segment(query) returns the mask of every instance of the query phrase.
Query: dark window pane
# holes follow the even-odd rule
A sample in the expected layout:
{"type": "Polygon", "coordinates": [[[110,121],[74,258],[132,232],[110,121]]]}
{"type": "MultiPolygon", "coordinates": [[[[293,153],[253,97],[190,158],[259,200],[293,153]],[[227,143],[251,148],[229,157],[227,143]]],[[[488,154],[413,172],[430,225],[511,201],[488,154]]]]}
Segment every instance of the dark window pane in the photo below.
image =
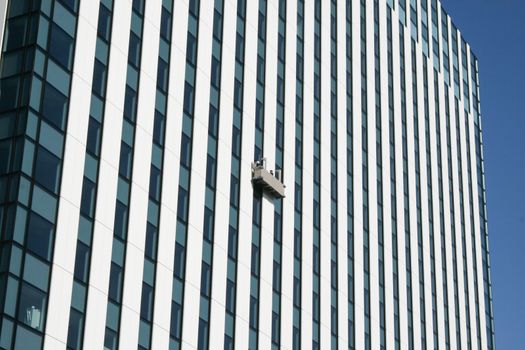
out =
{"type": "Polygon", "coordinates": [[[131,176],[131,164],[132,150],[126,143],[122,142],[121,145],[120,157],[119,166],[119,174],[129,180],[131,176]]]}
{"type": "Polygon", "coordinates": [[[85,177],[84,178],[82,191],[81,206],[81,213],[91,218],[94,218],[95,197],[95,193],[96,187],[94,183],[85,177]]]}
{"type": "Polygon", "coordinates": [[[53,59],[54,59],[65,67],[70,70],[71,68],[73,56],[73,48],[74,40],[68,34],[55,24],[52,24],[51,29],[51,33],[49,43],[49,53],[53,59]]]}
{"type": "Polygon", "coordinates": [[[181,161],[180,159],[181,164],[188,168],[190,167],[190,159],[191,141],[189,137],[183,132],[182,134],[181,147],[181,161]]]}
{"type": "Polygon", "coordinates": [[[36,161],[35,166],[35,172],[34,176],[36,181],[50,191],[54,193],[58,192],[59,179],[60,173],[60,159],[55,156],[43,148],[39,147],[36,161]]]}
{"type": "Polygon", "coordinates": [[[210,134],[216,138],[218,138],[218,122],[219,114],[218,110],[214,107],[210,105],[209,118],[209,130],[210,134]]]}
{"type": "Polygon", "coordinates": [[[6,51],[15,49],[20,47],[24,45],[26,33],[26,27],[29,22],[28,17],[23,17],[9,20],[6,27],[6,36],[5,49],[6,51]]]}
{"type": "Polygon", "coordinates": [[[188,211],[187,213],[188,201],[188,193],[186,190],[179,186],[178,205],[177,210],[177,214],[178,218],[184,222],[186,222],[188,211]]]}
{"type": "Polygon", "coordinates": [[[235,303],[235,284],[228,279],[227,279],[226,300],[226,310],[230,313],[234,314],[235,310],[234,311],[235,303]]]}
{"type": "Polygon", "coordinates": [[[163,59],[159,58],[158,60],[157,79],[157,87],[163,91],[163,92],[167,92],[168,82],[168,65],[163,59]]]}
{"type": "Polygon", "coordinates": [[[214,158],[208,155],[207,158],[207,163],[206,180],[206,184],[211,188],[215,188],[216,174],[216,162],[214,158]]]}
{"type": "Polygon", "coordinates": [[[65,125],[65,121],[67,110],[67,98],[49,84],[46,84],[45,88],[43,101],[42,108],[42,113],[45,119],[60,129],[64,131],[65,125]]]}
{"type": "Polygon", "coordinates": [[[126,91],[124,105],[124,117],[130,121],[133,122],[135,121],[136,113],[137,102],[136,99],[137,95],[136,93],[133,89],[128,86],[126,86],[126,91]]]}
{"type": "Polygon", "coordinates": [[[146,256],[150,258],[151,259],[155,259],[156,258],[157,240],[157,229],[153,225],[148,222],[147,226],[146,235],[145,252],[146,256]]]}
{"type": "Polygon", "coordinates": [[[211,295],[211,268],[208,264],[203,262],[202,264],[201,281],[201,294],[205,296],[210,297],[211,295]]]}
{"type": "Polygon", "coordinates": [[[180,334],[182,311],[181,306],[175,302],[172,302],[171,322],[170,323],[170,334],[171,336],[177,338],[175,339],[180,339],[181,334],[180,334]]]}
{"type": "Polygon", "coordinates": [[[122,279],[122,268],[113,262],[111,265],[110,275],[109,288],[109,292],[108,297],[118,302],[120,302],[121,295],[122,279]]]}
{"type": "Polygon", "coordinates": [[[94,92],[103,97],[105,96],[105,92],[106,72],[106,67],[97,59],[95,59],[94,71],[93,76],[92,88],[94,92]]]}
{"type": "Polygon", "coordinates": [[[204,214],[204,221],[203,234],[205,239],[211,242],[213,235],[213,213],[209,208],[205,207],[204,214]]]}
{"type": "Polygon", "coordinates": [[[98,36],[99,36],[104,39],[104,40],[109,41],[111,26],[111,12],[104,6],[100,6],[98,22],[98,36]]]}
{"type": "Polygon", "coordinates": [[[45,311],[46,301],[45,294],[39,290],[25,283],[22,283],[20,294],[18,313],[18,320],[35,329],[42,331],[45,318],[45,311]]]}
{"type": "Polygon", "coordinates": [[[154,198],[157,201],[161,200],[160,199],[161,173],[159,169],[153,165],[151,165],[150,180],[149,193],[150,197],[154,198]]]}
{"type": "Polygon", "coordinates": [[[68,348],[76,349],[80,349],[82,345],[81,346],[81,341],[82,341],[81,337],[83,326],[84,319],[82,313],[79,312],[72,308],[71,307],[70,314],[70,318],[69,322],[68,333],[67,344],[68,348]]]}
{"type": "Polygon", "coordinates": [[[160,32],[162,36],[168,40],[170,40],[171,36],[171,16],[169,12],[163,7],[161,17],[161,23],[160,32]]]}
{"type": "Polygon", "coordinates": [[[82,282],[87,283],[88,272],[89,264],[89,247],[81,242],[78,242],[76,251],[75,266],[74,277],[82,282]]]}
{"type": "Polygon", "coordinates": [[[76,12],[77,10],[77,4],[78,0],[61,0],[61,2],[71,10],[71,11],[76,12]]]}
{"type": "Polygon", "coordinates": [[[144,4],[144,0],[133,0],[133,9],[138,12],[142,14],[143,12],[144,4]]]}
{"type": "Polygon", "coordinates": [[[105,350],[116,350],[117,348],[117,336],[115,332],[107,328],[105,330],[104,349],[105,350]]]}
{"type": "Polygon", "coordinates": [[[140,42],[141,44],[139,37],[132,32],[131,31],[130,37],[128,53],[128,60],[133,66],[138,67],[139,67],[140,61],[140,42]]]}
{"type": "Polygon", "coordinates": [[[142,286],[141,312],[141,318],[148,320],[146,321],[151,321],[152,317],[153,305],[153,288],[146,283],[143,283],[142,286]]]}
{"type": "Polygon", "coordinates": [[[87,143],[87,147],[89,151],[98,156],[99,154],[100,149],[101,133],[101,127],[100,123],[95,120],[94,118],[90,118],[89,121],[88,132],[87,143]]]}
{"type": "Polygon", "coordinates": [[[163,145],[164,132],[165,124],[165,118],[162,114],[157,111],[155,111],[154,128],[153,133],[154,141],[160,145],[163,145]]]}
{"type": "Polygon", "coordinates": [[[184,278],[183,277],[184,265],[185,260],[185,254],[184,247],[178,243],[176,243],[175,256],[174,269],[174,275],[180,279],[184,278]]]}
{"type": "Polygon", "coordinates": [[[211,83],[214,87],[219,88],[220,88],[220,64],[218,60],[214,57],[212,57],[211,76],[211,83]]]}
{"type": "Polygon", "coordinates": [[[183,107],[185,112],[191,116],[193,115],[194,99],[194,89],[192,85],[186,82],[185,84],[184,97],[184,103],[183,107]]]}
{"type": "Polygon", "coordinates": [[[46,260],[50,261],[51,255],[51,247],[53,239],[53,232],[54,228],[53,224],[38,215],[34,213],[30,213],[29,224],[27,234],[27,248],[39,256],[46,260]]]}
{"type": "Polygon", "coordinates": [[[119,201],[117,201],[116,208],[115,217],[114,230],[114,234],[118,237],[125,239],[125,238],[127,231],[127,207],[119,201]]]}
{"type": "Polygon", "coordinates": [[[20,82],[20,77],[16,76],[12,78],[0,80],[0,110],[4,111],[12,109],[16,107],[18,102],[18,98],[20,82]]]}
{"type": "Polygon", "coordinates": [[[186,59],[189,63],[194,65],[196,64],[197,48],[197,42],[195,37],[190,33],[188,33],[187,42],[187,46],[186,59]]]}

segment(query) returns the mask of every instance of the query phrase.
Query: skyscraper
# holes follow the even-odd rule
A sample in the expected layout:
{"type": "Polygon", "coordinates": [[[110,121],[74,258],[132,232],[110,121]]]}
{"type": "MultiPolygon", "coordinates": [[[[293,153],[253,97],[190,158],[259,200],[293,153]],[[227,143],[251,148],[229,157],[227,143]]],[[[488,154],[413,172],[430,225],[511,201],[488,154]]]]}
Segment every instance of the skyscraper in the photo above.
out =
{"type": "Polygon", "coordinates": [[[2,46],[0,81],[0,349],[6,349],[458,349],[494,349],[494,340],[477,57],[437,0],[1,0],[2,46]]]}

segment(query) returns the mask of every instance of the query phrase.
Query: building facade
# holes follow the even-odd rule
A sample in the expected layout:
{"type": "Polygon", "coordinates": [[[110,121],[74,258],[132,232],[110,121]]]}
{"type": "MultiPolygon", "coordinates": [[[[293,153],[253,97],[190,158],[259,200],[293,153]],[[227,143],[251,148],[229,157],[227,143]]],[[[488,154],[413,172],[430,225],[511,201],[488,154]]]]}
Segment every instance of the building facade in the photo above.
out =
{"type": "Polygon", "coordinates": [[[437,0],[0,0],[2,50],[0,76],[0,349],[21,349],[495,349],[479,94],[478,59],[437,0]]]}

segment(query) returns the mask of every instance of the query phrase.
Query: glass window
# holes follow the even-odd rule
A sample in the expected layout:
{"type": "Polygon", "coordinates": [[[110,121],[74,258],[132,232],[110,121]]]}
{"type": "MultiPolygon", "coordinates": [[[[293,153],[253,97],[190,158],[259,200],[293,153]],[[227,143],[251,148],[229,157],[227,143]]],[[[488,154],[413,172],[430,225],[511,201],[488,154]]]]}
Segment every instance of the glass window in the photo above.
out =
{"type": "Polygon", "coordinates": [[[163,141],[165,124],[165,119],[163,115],[157,111],[155,111],[154,129],[153,132],[154,141],[160,145],[163,145],[163,141]]]}
{"type": "Polygon", "coordinates": [[[49,84],[46,84],[44,92],[44,95],[42,107],[42,113],[45,119],[52,123],[53,125],[62,130],[64,130],[65,126],[65,121],[67,110],[67,98],[63,95],[57,90],[49,84]]]}
{"type": "Polygon", "coordinates": [[[182,311],[181,306],[177,303],[172,301],[172,310],[171,314],[170,331],[170,335],[176,337],[174,338],[180,339],[181,336],[180,331],[180,327],[182,320],[181,315],[182,317],[182,311]]]}
{"type": "Polygon", "coordinates": [[[132,158],[131,160],[132,154],[132,150],[126,143],[122,142],[121,145],[120,157],[119,166],[119,174],[129,180],[131,176],[131,166],[132,158]]]}
{"type": "Polygon", "coordinates": [[[161,171],[156,167],[152,165],[151,164],[150,178],[150,182],[149,191],[150,197],[152,197],[157,201],[161,200],[160,199],[161,176],[161,171]]]}
{"type": "Polygon", "coordinates": [[[161,23],[160,32],[162,36],[168,40],[170,40],[171,36],[171,16],[169,12],[163,7],[161,17],[161,23]]]}
{"type": "Polygon", "coordinates": [[[96,188],[94,183],[88,179],[84,177],[81,202],[81,213],[87,216],[92,218],[94,217],[95,203],[95,192],[96,188]]]}
{"type": "Polygon", "coordinates": [[[116,204],[115,220],[114,227],[114,234],[122,239],[125,239],[126,234],[127,230],[127,207],[119,201],[117,201],[116,204]]]}
{"type": "Polygon", "coordinates": [[[184,247],[178,243],[176,243],[175,256],[174,269],[174,273],[177,278],[181,279],[183,278],[184,266],[185,254],[184,247]]]}
{"type": "Polygon", "coordinates": [[[105,92],[106,72],[106,67],[97,59],[95,59],[92,88],[94,92],[103,97],[105,96],[105,92]]]}
{"type": "Polygon", "coordinates": [[[58,192],[59,179],[60,175],[60,159],[55,156],[43,148],[39,146],[35,166],[35,180],[46,188],[54,193],[58,192]]]}
{"type": "Polygon", "coordinates": [[[153,288],[146,283],[142,283],[142,289],[141,312],[141,317],[146,320],[151,322],[152,318],[153,304],[153,288]]]}
{"type": "Polygon", "coordinates": [[[15,346],[14,350],[38,349],[42,348],[42,337],[36,333],[24,327],[20,326],[17,328],[16,335],[15,346]]]}
{"type": "Polygon", "coordinates": [[[214,107],[210,105],[209,118],[209,130],[210,134],[216,138],[218,137],[218,122],[219,114],[218,110],[214,107]]]}
{"type": "Polygon", "coordinates": [[[81,242],[77,243],[76,255],[74,275],[75,278],[87,284],[88,271],[89,265],[89,247],[81,242]]]}
{"type": "Polygon", "coordinates": [[[208,264],[203,262],[202,264],[201,281],[201,294],[210,297],[211,293],[211,268],[208,264]]]}
{"type": "Polygon", "coordinates": [[[101,124],[94,119],[95,118],[90,118],[89,121],[87,141],[87,149],[94,154],[98,156],[99,154],[100,149],[101,129],[101,124]]]}
{"type": "Polygon", "coordinates": [[[155,226],[148,222],[146,232],[145,255],[151,259],[155,259],[156,255],[157,235],[157,230],[155,226]]]}
{"type": "Polygon", "coordinates": [[[204,214],[204,221],[203,234],[205,239],[209,241],[213,240],[212,239],[213,233],[213,213],[209,208],[205,207],[204,214]]]}
{"type": "Polygon", "coordinates": [[[133,9],[139,13],[141,13],[143,12],[144,4],[144,0],[133,0],[133,9]]]}
{"type": "Polygon", "coordinates": [[[136,101],[137,96],[136,92],[130,87],[126,85],[126,91],[124,105],[124,117],[130,121],[133,122],[135,121],[137,104],[137,99],[136,101]]]}
{"type": "Polygon", "coordinates": [[[168,65],[163,59],[159,58],[158,60],[157,75],[157,87],[161,89],[161,90],[165,92],[167,91],[168,83],[168,70],[169,66],[168,65]]]}
{"type": "Polygon", "coordinates": [[[105,333],[104,346],[104,350],[116,350],[117,348],[117,336],[115,332],[107,328],[106,327],[105,333]]]}
{"type": "Polygon", "coordinates": [[[186,58],[188,62],[194,65],[196,64],[197,48],[197,41],[195,37],[190,33],[188,33],[187,42],[187,47],[186,58]]]}
{"type": "Polygon", "coordinates": [[[69,322],[68,333],[67,344],[68,348],[77,349],[81,349],[81,337],[83,326],[83,322],[84,322],[82,313],[79,312],[72,308],[70,310],[70,318],[69,322]]]}
{"type": "Polygon", "coordinates": [[[132,32],[130,34],[129,48],[128,51],[128,62],[134,66],[139,68],[140,62],[140,47],[141,43],[140,39],[137,35],[132,32]]]}
{"type": "Polygon", "coordinates": [[[52,223],[49,222],[40,216],[32,212],[31,213],[29,218],[29,222],[27,234],[27,248],[39,256],[48,261],[50,261],[51,255],[51,246],[53,239],[53,231],[54,227],[52,223]]]}
{"type": "Polygon", "coordinates": [[[104,6],[100,6],[99,8],[98,29],[98,36],[102,38],[106,41],[109,41],[110,36],[111,24],[111,12],[104,6]]]}
{"type": "Polygon", "coordinates": [[[55,24],[52,24],[49,45],[49,51],[50,56],[69,70],[71,70],[71,68],[73,57],[73,50],[74,40],[68,34],[55,24]]]}
{"type": "Polygon", "coordinates": [[[34,329],[41,331],[43,331],[43,327],[45,316],[46,297],[44,293],[26,283],[22,283],[20,292],[20,296],[18,312],[18,320],[24,323],[34,329]]]}
{"type": "Polygon", "coordinates": [[[215,187],[216,177],[216,162],[214,158],[209,155],[207,157],[207,164],[206,179],[206,183],[210,188],[214,188],[215,187]]]}
{"type": "Polygon", "coordinates": [[[4,111],[15,108],[16,105],[17,107],[20,80],[18,76],[12,77],[14,78],[4,79],[0,80],[0,89],[1,93],[0,104],[0,110],[4,111]]]}
{"type": "Polygon", "coordinates": [[[184,133],[182,133],[181,148],[181,164],[188,168],[190,167],[190,155],[191,141],[189,137],[184,133]]]}
{"type": "Polygon", "coordinates": [[[121,267],[114,263],[112,263],[110,273],[109,290],[108,297],[118,302],[120,302],[121,295],[122,279],[122,267],[121,267]]]}
{"type": "Polygon", "coordinates": [[[20,47],[24,45],[26,33],[26,27],[29,22],[28,17],[24,16],[16,19],[10,19],[7,24],[6,29],[6,39],[4,51],[9,51],[20,47]]]}

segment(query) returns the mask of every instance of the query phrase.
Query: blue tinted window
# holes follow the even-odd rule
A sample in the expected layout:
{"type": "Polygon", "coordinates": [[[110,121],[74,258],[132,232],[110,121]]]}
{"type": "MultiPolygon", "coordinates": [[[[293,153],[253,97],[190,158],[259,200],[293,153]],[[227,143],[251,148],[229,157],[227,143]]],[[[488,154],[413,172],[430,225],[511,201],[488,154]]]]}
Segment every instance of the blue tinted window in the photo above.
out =
{"type": "Polygon", "coordinates": [[[52,24],[49,44],[49,48],[48,52],[54,59],[65,67],[70,70],[72,65],[73,57],[73,52],[74,40],[68,34],[55,24],[52,24]]]}
{"type": "Polygon", "coordinates": [[[53,224],[43,218],[35,213],[31,213],[29,219],[29,224],[27,234],[27,248],[39,256],[49,261],[51,257],[51,248],[53,237],[53,231],[54,227],[53,224]]]}
{"type": "Polygon", "coordinates": [[[46,84],[44,92],[44,96],[42,106],[42,113],[45,119],[47,120],[59,129],[64,130],[65,126],[65,119],[67,111],[67,98],[49,84],[46,84]]]}

